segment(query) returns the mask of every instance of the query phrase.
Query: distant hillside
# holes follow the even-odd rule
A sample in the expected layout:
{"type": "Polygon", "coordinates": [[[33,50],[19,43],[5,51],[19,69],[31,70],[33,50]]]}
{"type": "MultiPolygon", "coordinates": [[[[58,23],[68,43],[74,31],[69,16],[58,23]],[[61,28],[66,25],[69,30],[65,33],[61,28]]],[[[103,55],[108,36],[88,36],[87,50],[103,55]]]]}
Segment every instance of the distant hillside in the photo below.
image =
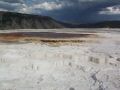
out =
{"type": "Polygon", "coordinates": [[[65,23],[58,21],[55,20],[50,17],[38,15],[23,14],[19,13],[11,12],[6,12],[0,11],[0,27],[1,31],[3,29],[47,29],[62,28],[120,28],[120,21],[107,21],[96,23],[90,24],[92,23],[88,24],[83,24],[77,25],[65,23]]]}
{"type": "Polygon", "coordinates": [[[0,29],[42,29],[57,28],[64,28],[64,24],[63,26],[61,23],[59,23],[53,19],[49,17],[45,16],[35,15],[23,14],[11,12],[0,12],[0,29]]]}
{"type": "Polygon", "coordinates": [[[104,22],[100,22],[91,24],[82,24],[77,26],[77,27],[82,28],[120,28],[120,21],[102,21],[104,22]]]}

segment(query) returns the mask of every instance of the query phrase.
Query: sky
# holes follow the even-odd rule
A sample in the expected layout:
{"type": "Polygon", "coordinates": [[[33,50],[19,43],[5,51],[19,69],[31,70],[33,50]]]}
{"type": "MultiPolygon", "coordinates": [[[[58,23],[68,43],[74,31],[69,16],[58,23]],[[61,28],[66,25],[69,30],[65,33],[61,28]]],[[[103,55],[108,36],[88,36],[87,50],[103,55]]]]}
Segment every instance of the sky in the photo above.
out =
{"type": "Polygon", "coordinates": [[[92,23],[101,21],[116,20],[120,20],[120,0],[0,0],[0,11],[7,11],[23,13],[29,14],[33,14],[49,16],[57,20],[70,23],[75,23],[79,24],[84,23],[92,23]]]}

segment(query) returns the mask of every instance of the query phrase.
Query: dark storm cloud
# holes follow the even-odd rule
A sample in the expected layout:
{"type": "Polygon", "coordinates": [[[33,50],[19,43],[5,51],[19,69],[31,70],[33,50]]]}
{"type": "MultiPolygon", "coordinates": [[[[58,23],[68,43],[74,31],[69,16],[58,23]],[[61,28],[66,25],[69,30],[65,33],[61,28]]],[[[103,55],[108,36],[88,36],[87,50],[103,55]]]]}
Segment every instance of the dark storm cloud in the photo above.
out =
{"type": "Polygon", "coordinates": [[[93,22],[105,20],[109,20],[120,19],[120,0],[1,0],[0,3],[0,10],[5,10],[18,12],[25,13],[39,14],[46,15],[50,16],[58,20],[65,21],[65,22],[80,23],[93,22]]]}
{"type": "Polygon", "coordinates": [[[10,3],[20,3],[24,1],[25,0],[0,0],[1,1],[7,2],[10,3]]]}
{"type": "Polygon", "coordinates": [[[119,17],[120,15],[115,15],[110,16],[106,15],[100,15],[99,12],[104,9],[104,8],[113,6],[114,5],[118,5],[120,4],[119,0],[114,1],[112,0],[100,0],[102,1],[98,0],[60,0],[60,2],[64,2],[65,4],[65,6],[62,6],[64,7],[58,10],[55,10],[51,11],[43,12],[44,15],[48,15],[54,17],[56,19],[70,22],[79,23],[95,22],[105,20],[120,19],[120,17],[119,17]]]}

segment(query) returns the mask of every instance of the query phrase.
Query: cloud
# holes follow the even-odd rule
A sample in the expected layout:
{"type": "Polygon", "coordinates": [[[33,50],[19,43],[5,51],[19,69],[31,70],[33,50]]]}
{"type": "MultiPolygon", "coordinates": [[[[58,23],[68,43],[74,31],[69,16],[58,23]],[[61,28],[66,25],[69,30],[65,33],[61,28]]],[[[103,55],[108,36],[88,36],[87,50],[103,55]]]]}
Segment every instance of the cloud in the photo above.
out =
{"type": "Polygon", "coordinates": [[[2,0],[0,1],[11,3],[22,3],[26,0],[2,0]]]}
{"type": "Polygon", "coordinates": [[[1,8],[0,7],[0,11],[8,11],[8,10],[1,8]]]}
{"type": "Polygon", "coordinates": [[[110,19],[114,18],[118,19],[119,18],[120,20],[120,17],[115,15],[119,15],[120,9],[119,10],[120,4],[119,0],[0,0],[0,11],[8,11],[24,13],[31,14],[38,14],[52,17],[58,20],[64,21],[67,22],[83,23],[95,21],[100,20],[110,19]]]}
{"type": "Polygon", "coordinates": [[[21,4],[21,8],[20,6],[17,10],[16,8],[16,12],[22,13],[31,14],[33,11],[33,9],[27,5],[25,4],[21,4]]]}
{"type": "Polygon", "coordinates": [[[41,2],[43,3],[33,4],[34,5],[21,4],[21,5],[20,9],[19,7],[17,11],[21,13],[32,13],[36,10],[39,10],[39,13],[41,13],[41,11],[49,11],[61,9],[64,7],[64,3],[50,2],[41,2]]]}
{"type": "Polygon", "coordinates": [[[40,9],[47,10],[51,10],[62,9],[60,8],[64,7],[64,3],[60,3],[52,2],[42,2],[44,3],[37,4],[31,7],[34,9],[40,9]]]}
{"type": "MultiPolygon", "coordinates": [[[[42,11],[49,11],[62,9],[70,7],[70,8],[74,8],[75,7],[83,9],[87,7],[88,4],[93,2],[97,2],[99,1],[97,0],[1,0],[0,3],[0,8],[3,9],[10,11],[12,11],[24,13],[32,13],[32,11],[34,12],[35,10],[39,11],[37,10],[41,11],[39,13],[42,11]]],[[[100,1],[98,2],[108,1],[106,0],[102,0],[100,1]]]]}
{"type": "Polygon", "coordinates": [[[21,4],[19,3],[12,3],[1,1],[0,2],[0,9],[6,10],[9,11],[13,11],[19,8],[20,6],[21,8],[21,4]]]}
{"type": "Polygon", "coordinates": [[[103,10],[98,13],[100,14],[113,15],[115,15],[120,14],[120,5],[114,5],[116,6],[112,6],[104,8],[103,10]]]}

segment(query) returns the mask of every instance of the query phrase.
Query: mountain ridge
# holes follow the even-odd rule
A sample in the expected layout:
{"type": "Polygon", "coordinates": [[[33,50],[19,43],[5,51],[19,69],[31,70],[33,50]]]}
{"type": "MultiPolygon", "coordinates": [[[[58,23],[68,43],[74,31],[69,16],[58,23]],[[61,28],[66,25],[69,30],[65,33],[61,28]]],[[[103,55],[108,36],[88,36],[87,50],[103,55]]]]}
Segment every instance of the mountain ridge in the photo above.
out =
{"type": "Polygon", "coordinates": [[[51,18],[52,17],[38,15],[24,14],[12,12],[0,12],[0,29],[42,29],[57,28],[64,28],[64,27],[63,25],[58,23],[58,22],[51,18]]]}
{"type": "Polygon", "coordinates": [[[114,21],[103,21],[95,23],[84,24],[78,25],[78,27],[85,28],[120,28],[120,21],[116,21],[112,20],[114,21]]]}
{"type": "Polygon", "coordinates": [[[0,28],[1,30],[4,29],[2,30],[7,29],[51,29],[66,28],[120,28],[120,21],[104,21],[95,23],[83,24],[77,24],[79,25],[74,24],[66,23],[59,21],[56,20],[48,16],[37,15],[27,14],[18,13],[12,12],[0,11],[0,28]]]}

